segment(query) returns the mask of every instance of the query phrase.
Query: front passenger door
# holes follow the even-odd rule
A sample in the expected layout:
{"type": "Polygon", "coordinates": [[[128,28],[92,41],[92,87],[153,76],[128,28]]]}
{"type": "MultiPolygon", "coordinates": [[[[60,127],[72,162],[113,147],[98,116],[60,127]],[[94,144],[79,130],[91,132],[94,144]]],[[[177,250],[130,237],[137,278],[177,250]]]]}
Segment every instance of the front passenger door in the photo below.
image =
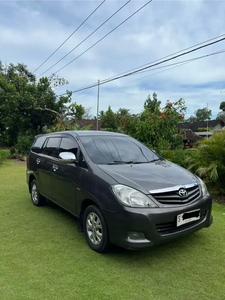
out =
{"type": "MultiPolygon", "coordinates": [[[[53,172],[52,181],[52,188],[54,192],[54,200],[60,205],[72,213],[76,214],[76,193],[78,185],[78,175],[79,169],[76,163],[62,163],[59,158],[57,162],[57,169],[53,172]]],[[[78,145],[74,138],[67,137],[63,137],[59,149],[59,154],[62,152],[70,152],[74,153],[77,158],[78,156],[78,145]]]]}

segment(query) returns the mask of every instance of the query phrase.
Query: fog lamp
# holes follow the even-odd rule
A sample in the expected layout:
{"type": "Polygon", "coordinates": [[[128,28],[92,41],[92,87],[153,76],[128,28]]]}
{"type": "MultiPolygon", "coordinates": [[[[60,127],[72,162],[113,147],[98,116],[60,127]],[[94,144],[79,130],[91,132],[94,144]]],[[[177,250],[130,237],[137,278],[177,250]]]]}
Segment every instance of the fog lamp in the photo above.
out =
{"type": "Polygon", "coordinates": [[[128,232],[128,238],[134,240],[141,240],[145,239],[145,237],[144,233],[140,232],[128,232]]]}

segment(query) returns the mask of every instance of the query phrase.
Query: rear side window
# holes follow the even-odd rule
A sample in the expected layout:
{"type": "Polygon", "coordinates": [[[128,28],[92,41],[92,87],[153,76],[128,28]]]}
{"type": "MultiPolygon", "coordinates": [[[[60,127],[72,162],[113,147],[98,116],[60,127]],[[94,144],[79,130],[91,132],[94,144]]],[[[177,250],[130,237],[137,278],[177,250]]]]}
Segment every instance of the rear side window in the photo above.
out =
{"type": "Polygon", "coordinates": [[[49,138],[45,147],[44,146],[44,150],[43,153],[49,156],[53,157],[58,158],[59,150],[59,146],[61,139],[62,138],[52,137],[54,138],[49,138]]]}
{"type": "Polygon", "coordinates": [[[59,153],[64,152],[70,152],[74,153],[77,158],[78,146],[78,145],[76,141],[68,138],[62,138],[62,140],[60,146],[59,153]]]}
{"type": "Polygon", "coordinates": [[[31,150],[36,153],[41,153],[41,150],[44,143],[46,139],[46,137],[42,137],[44,136],[37,138],[33,145],[31,150]]]}

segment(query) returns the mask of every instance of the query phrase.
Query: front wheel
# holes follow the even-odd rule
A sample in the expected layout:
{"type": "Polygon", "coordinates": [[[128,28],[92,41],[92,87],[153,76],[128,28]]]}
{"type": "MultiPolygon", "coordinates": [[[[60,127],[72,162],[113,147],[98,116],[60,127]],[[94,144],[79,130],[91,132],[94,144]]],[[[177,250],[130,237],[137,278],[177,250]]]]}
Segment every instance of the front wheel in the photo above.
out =
{"type": "Polygon", "coordinates": [[[101,253],[106,252],[109,248],[110,244],[107,227],[105,221],[101,212],[95,205],[91,205],[89,206],[88,206],[84,213],[84,220],[83,218],[84,229],[86,240],[91,249],[97,252],[101,253]]]}
{"type": "Polygon", "coordinates": [[[44,204],[45,202],[45,198],[39,193],[37,185],[36,180],[34,180],[31,182],[30,189],[31,193],[31,197],[32,203],[36,206],[40,206],[44,204]]]}

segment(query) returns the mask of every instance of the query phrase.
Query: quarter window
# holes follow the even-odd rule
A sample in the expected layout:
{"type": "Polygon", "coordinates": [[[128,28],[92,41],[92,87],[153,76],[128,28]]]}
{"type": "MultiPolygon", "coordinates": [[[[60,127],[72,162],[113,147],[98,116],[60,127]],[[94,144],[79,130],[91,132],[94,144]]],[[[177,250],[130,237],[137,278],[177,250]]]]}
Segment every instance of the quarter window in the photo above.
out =
{"type": "Polygon", "coordinates": [[[32,151],[36,153],[41,153],[41,150],[44,143],[46,139],[47,138],[43,136],[38,138],[37,138],[32,147],[32,151]]]}

